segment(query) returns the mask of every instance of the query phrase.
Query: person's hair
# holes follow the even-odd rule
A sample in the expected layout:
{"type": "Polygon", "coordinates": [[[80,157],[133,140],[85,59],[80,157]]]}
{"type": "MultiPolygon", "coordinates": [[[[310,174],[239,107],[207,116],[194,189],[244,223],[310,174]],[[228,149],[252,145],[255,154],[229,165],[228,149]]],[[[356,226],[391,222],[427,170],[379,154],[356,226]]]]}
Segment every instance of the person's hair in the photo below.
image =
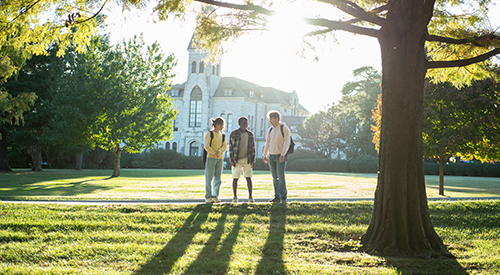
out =
{"type": "Polygon", "coordinates": [[[273,111],[269,111],[267,115],[268,119],[272,117],[274,118],[278,118],[278,120],[280,120],[280,116],[281,116],[280,112],[275,110],[271,110],[273,111]]]}
{"type": "Polygon", "coordinates": [[[242,116],[238,118],[238,126],[240,124],[242,120],[244,120],[248,121],[248,118],[244,116],[242,116]]]}
{"type": "Polygon", "coordinates": [[[224,129],[225,122],[224,118],[220,117],[216,117],[218,118],[212,118],[210,119],[211,123],[211,127],[214,129],[215,129],[215,125],[218,124],[222,124],[223,126],[222,128],[224,129]]]}

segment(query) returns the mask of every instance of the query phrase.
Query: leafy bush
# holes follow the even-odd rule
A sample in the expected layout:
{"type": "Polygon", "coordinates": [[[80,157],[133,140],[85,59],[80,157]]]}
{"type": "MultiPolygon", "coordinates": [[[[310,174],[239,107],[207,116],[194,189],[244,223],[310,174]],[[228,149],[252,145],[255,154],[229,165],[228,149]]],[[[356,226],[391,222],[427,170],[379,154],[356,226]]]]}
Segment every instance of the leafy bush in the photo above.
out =
{"type": "Polygon", "coordinates": [[[349,163],[350,168],[352,173],[377,173],[378,169],[378,164],[377,160],[351,160],[349,163]]]}

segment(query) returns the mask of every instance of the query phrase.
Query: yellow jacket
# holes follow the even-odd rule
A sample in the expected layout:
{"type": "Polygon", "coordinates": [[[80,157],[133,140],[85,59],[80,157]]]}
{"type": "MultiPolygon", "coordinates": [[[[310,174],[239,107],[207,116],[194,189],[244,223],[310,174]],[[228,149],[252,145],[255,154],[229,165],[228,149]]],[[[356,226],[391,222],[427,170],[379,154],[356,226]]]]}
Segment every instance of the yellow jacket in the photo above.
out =
{"type": "Polygon", "coordinates": [[[204,148],[207,152],[207,157],[210,158],[224,159],[224,154],[222,154],[226,151],[227,147],[226,140],[221,140],[224,138],[223,137],[222,133],[218,133],[214,131],[210,131],[205,135],[205,139],[204,148]],[[213,132],[213,139],[211,142],[211,136],[210,132],[213,132]],[[215,156],[215,152],[219,152],[218,157],[215,156]]]}

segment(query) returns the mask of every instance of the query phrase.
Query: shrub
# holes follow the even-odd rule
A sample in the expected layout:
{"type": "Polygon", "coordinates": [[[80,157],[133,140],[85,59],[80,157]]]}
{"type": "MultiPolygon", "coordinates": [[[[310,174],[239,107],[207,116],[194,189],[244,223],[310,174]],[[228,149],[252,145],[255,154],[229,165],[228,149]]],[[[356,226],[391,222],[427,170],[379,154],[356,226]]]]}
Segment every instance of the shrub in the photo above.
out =
{"type": "Polygon", "coordinates": [[[377,173],[378,169],[378,165],[377,160],[351,160],[349,163],[350,168],[352,173],[377,173]]]}

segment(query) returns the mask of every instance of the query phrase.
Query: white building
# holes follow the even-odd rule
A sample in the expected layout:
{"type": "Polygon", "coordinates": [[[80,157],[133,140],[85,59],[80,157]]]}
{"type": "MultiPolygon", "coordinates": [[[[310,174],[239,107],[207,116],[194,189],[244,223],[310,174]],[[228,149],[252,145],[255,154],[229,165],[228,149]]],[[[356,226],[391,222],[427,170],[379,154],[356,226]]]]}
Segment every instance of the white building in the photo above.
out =
{"type": "Polygon", "coordinates": [[[204,136],[210,129],[210,118],[223,117],[226,121],[226,127],[225,131],[227,141],[231,131],[239,127],[237,121],[240,116],[246,116],[249,120],[249,129],[255,134],[257,153],[257,157],[261,157],[264,148],[266,132],[270,125],[266,116],[269,110],[278,110],[282,116],[281,120],[285,122],[290,128],[296,141],[296,127],[302,123],[304,119],[309,113],[299,102],[296,91],[289,93],[269,87],[265,87],[233,77],[220,77],[222,63],[220,56],[216,64],[206,63],[206,53],[197,51],[193,45],[192,39],[188,47],[189,57],[188,75],[186,83],[174,85],[168,92],[172,98],[174,104],[179,112],[174,123],[173,138],[164,144],[166,149],[171,149],[186,155],[201,156],[203,151],[204,136]]]}

